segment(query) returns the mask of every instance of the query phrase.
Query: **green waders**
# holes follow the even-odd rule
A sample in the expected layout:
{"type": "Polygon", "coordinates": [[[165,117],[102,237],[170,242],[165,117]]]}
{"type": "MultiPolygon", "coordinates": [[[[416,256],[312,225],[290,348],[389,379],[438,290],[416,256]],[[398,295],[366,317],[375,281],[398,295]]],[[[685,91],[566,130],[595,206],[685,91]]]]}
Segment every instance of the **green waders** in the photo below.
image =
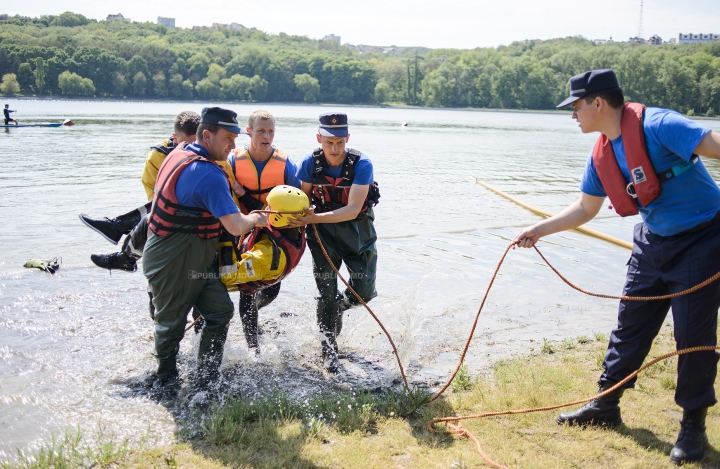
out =
{"type": "MultiPolygon", "coordinates": [[[[318,224],[316,226],[324,247],[336,268],[340,268],[344,261],[350,275],[349,283],[365,302],[369,301],[377,295],[375,287],[377,259],[376,243],[377,237],[373,224],[374,216],[372,209],[365,213],[361,214],[355,219],[346,222],[318,224]]],[[[312,254],[315,280],[320,294],[317,305],[317,321],[321,331],[327,340],[323,341],[323,359],[333,352],[337,353],[336,336],[341,332],[343,310],[360,303],[348,289],[343,295],[338,291],[336,275],[324,255],[316,239],[314,229],[307,229],[307,244],[312,254]]],[[[335,369],[338,364],[335,358],[335,369]]]]}
{"type": "Polygon", "coordinates": [[[172,233],[162,239],[151,232],[145,248],[143,265],[155,306],[155,355],[158,361],[158,376],[162,382],[173,375],[177,377],[176,360],[180,342],[184,335],[188,313],[194,305],[205,318],[198,353],[198,376],[201,382],[214,378],[222,360],[224,346],[230,321],[233,315],[234,307],[225,286],[221,283],[215,259],[218,238],[204,239],[195,234],[172,233]]]}

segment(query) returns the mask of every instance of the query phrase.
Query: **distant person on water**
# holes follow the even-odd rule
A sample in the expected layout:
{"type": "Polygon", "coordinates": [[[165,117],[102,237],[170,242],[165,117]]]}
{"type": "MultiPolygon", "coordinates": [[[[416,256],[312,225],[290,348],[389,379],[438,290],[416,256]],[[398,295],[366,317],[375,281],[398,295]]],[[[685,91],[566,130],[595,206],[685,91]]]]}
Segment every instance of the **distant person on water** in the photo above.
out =
{"type": "Polygon", "coordinates": [[[321,238],[317,240],[313,228],[307,231],[307,243],[312,255],[314,276],[320,295],[317,299],[317,321],[322,337],[322,355],[324,366],[328,371],[336,372],[339,368],[337,337],[341,331],[344,311],[361,303],[348,289],[341,293],[338,289],[336,274],[322,252],[319,241],[324,245],[334,266],[339,269],[344,262],[350,274],[349,283],[365,303],[377,296],[375,285],[376,277],[377,256],[373,206],[377,204],[379,195],[373,172],[373,166],[369,158],[361,152],[345,147],[350,138],[347,114],[329,113],[320,116],[317,137],[317,142],[322,146],[303,158],[298,173],[302,190],[308,194],[315,209],[308,210],[305,215],[289,222],[289,227],[298,227],[308,224],[316,225],[321,238]]]}
{"type": "Polygon", "coordinates": [[[235,139],[242,132],[232,111],[216,107],[203,109],[195,143],[174,149],[166,158],[159,170],[149,220],[150,232],[144,252],[143,271],[149,282],[155,308],[155,353],[158,363],[156,386],[175,388],[179,385],[176,358],[186,324],[186,316],[192,307],[196,307],[203,315],[205,323],[202,329],[198,351],[196,384],[202,386],[215,379],[222,360],[225,340],[234,308],[226,288],[220,281],[216,259],[219,236],[223,228],[233,236],[244,235],[254,228],[267,226],[267,216],[258,213],[247,215],[241,213],[233,197],[228,176],[216,163],[227,160],[229,154],[235,147],[235,139]]]}
{"type": "Polygon", "coordinates": [[[18,121],[10,117],[10,113],[17,112],[16,110],[10,110],[9,108],[9,104],[5,104],[4,111],[4,125],[8,126],[10,122],[14,122],[16,126],[17,124],[18,126],[18,121]]]}
{"type": "MultiPolygon", "coordinates": [[[[720,135],[674,111],[625,101],[615,73],[608,69],[585,72],[570,79],[570,96],[557,107],[571,106],[582,133],[601,132],[588,159],[580,185],[580,199],[558,214],[521,231],[513,240],[519,247],[530,248],[542,237],[582,225],[595,217],[608,196],[615,211],[623,217],[640,213],[643,221],[635,226],[631,253],[623,296],[659,296],[679,292],[695,286],[720,271],[720,189],[708,172],[700,157],[720,159],[720,135]]],[[[620,301],[617,327],[611,334],[599,382],[599,393],[609,389],[641,366],[671,307],[677,349],[717,345],[717,320],[720,303],[720,288],[714,284],[687,295],[660,301],[620,301]]],[[[678,377],[674,400],[683,410],[680,433],[669,456],[675,464],[702,459],[707,442],[705,422],[708,408],[717,402],[714,387],[719,354],[708,351],[678,356],[678,377]]],[[[619,403],[625,389],[634,387],[635,377],[621,388],[605,396],[595,399],[576,411],[561,413],[557,419],[559,424],[613,426],[622,424],[619,403]]]]}

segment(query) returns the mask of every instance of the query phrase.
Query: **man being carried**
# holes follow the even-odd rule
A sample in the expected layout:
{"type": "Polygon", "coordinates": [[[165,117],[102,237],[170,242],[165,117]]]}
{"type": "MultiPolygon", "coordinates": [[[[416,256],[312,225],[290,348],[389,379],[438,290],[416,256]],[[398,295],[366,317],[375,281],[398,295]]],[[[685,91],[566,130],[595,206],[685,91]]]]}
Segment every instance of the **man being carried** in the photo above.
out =
{"type": "Polygon", "coordinates": [[[152,291],[155,308],[155,354],[158,361],[158,386],[177,386],[178,371],[176,365],[176,357],[184,331],[188,312],[194,305],[206,319],[201,335],[197,359],[198,382],[201,386],[216,376],[222,359],[224,345],[230,320],[234,309],[226,288],[219,280],[216,259],[218,240],[222,228],[236,236],[244,235],[253,228],[267,226],[267,217],[260,214],[245,215],[240,212],[233,198],[228,177],[216,163],[227,159],[229,152],[235,148],[235,139],[241,131],[234,112],[219,108],[204,108],[198,129],[196,142],[175,150],[164,161],[158,174],[152,208],[149,218],[150,233],[144,252],[144,271],[152,291]]]}
{"type": "MultiPolygon", "coordinates": [[[[94,219],[82,213],[78,215],[80,220],[113,244],[117,244],[123,235],[127,235],[121,251],[107,255],[103,254],[91,254],[91,260],[99,267],[111,270],[123,270],[132,272],[137,269],[136,261],[142,256],[142,251],[146,240],[148,227],[145,217],[150,209],[151,202],[143,206],[115,218],[94,219]]],[[[174,132],[171,137],[152,147],[147,156],[141,180],[147,194],[148,200],[152,201],[155,182],[159,169],[168,154],[179,145],[194,142],[201,116],[191,111],[183,111],[174,118],[174,132]]]]}
{"type": "Polygon", "coordinates": [[[317,301],[317,321],[322,335],[322,354],[324,366],[328,371],[336,372],[339,366],[336,337],[341,332],[343,311],[360,303],[348,289],[342,294],[338,289],[336,276],[320,248],[319,241],[323,243],[335,267],[339,269],[344,261],[350,274],[349,284],[366,303],[377,295],[375,285],[377,257],[373,207],[378,202],[379,194],[374,180],[372,163],[366,156],[358,151],[345,148],[349,138],[347,115],[343,114],[322,114],[319,119],[319,129],[316,137],[321,146],[303,159],[298,172],[303,191],[307,193],[316,209],[308,210],[305,216],[297,216],[297,220],[290,220],[288,226],[299,227],[308,224],[316,224],[321,240],[316,239],[314,230],[310,229],[307,235],[307,243],[312,254],[315,280],[320,295],[317,301]]]}
{"type": "Polygon", "coordinates": [[[18,126],[18,121],[13,119],[10,117],[10,113],[15,112],[17,111],[13,110],[9,110],[9,104],[5,104],[4,111],[4,125],[8,126],[10,122],[14,122],[16,126],[17,124],[18,126]]]}
{"type": "MultiPolygon", "coordinates": [[[[720,190],[697,155],[720,160],[720,135],[670,110],[646,107],[638,103],[626,103],[614,72],[610,70],[593,70],[570,78],[571,96],[557,107],[573,105],[573,116],[583,133],[600,132],[600,136],[587,162],[580,186],[581,198],[560,213],[521,231],[513,240],[521,247],[531,248],[541,237],[579,226],[595,218],[607,195],[615,209],[622,217],[640,213],[643,222],[635,226],[633,244],[623,296],[659,296],[682,291],[698,284],[720,271],[720,190]]],[[[620,301],[617,325],[611,335],[599,382],[601,393],[640,368],[671,307],[678,350],[698,346],[715,346],[720,289],[711,285],[690,294],[662,301],[620,301]]],[[[716,403],[714,388],[718,357],[715,352],[698,352],[679,357],[675,402],[684,409],[681,430],[669,457],[675,464],[702,459],[706,445],[705,420],[708,407],[716,403]]],[[[634,387],[634,378],[620,389],[590,402],[579,410],[559,414],[558,423],[573,425],[618,425],[622,423],[619,402],[626,388],[634,387]]]]}
{"type": "MultiPolygon", "coordinates": [[[[240,200],[243,213],[261,209],[267,206],[267,198],[270,191],[277,186],[286,185],[299,188],[301,184],[296,175],[297,168],[284,151],[273,146],[275,131],[275,117],[270,113],[259,109],[249,116],[246,130],[250,137],[250,144],[234,152],[229,161],[234,177],[242,188],[236,192],[240,200]]],[[[240,290],[239,310],[248,347],[259,353],[258,340],[258,310],[272,302],[277,296],[280,290],[280,281],[253,293],[249,290],[240,290]]]]}

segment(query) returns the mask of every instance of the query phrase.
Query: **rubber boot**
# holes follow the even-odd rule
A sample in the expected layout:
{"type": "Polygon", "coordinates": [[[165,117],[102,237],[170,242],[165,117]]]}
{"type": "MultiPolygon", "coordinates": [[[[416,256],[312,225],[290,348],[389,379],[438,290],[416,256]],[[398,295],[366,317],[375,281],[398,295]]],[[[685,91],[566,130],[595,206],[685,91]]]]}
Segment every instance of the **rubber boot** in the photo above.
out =
{"type": "Polygon", "coordinates": [[[195,321],[196,321],[193,327],[195,333],[197,334],[201,332],[204,325],[204,319],[200,317],[202,316],[200,312],[196,309],[198,308],[193,307],[191,313],[194,322],[195,321]],[[197,319],[200,318],[199,320],[197,319]]]}
{"type": "Polygon", "coordinates": [[[334,333],[330,332],[323,333],[326,338],[322,342],[322,355],[323,365],[326,370],[332,373],[336,373],[339,369],[338,348],[334,333]]]}
{"type": "Polygon", "coordinates": [[[209,332],[208,328],[203,328],[198,350],[197,363],[197,381],[196,383],[199,388],[206,388],[211,382],[216,381],[219,377],[219,369],[223,356],[224,345],[227,334],[227,330],[221,334],[209,332]]]}
{"type": "Polygon", "coordinates": [[[670,461],[676,464],[680,465],[686,462],[697,461],[702,460],[708,442],[705,423],[707,412],[707,408],[692,410],[693,411],[684,410],[680,429],[677,440],[670,454],[670,461]]]}
{"type": "Polygon", "coordinates": [[[254,350],[256,355],[260,354],[258,335],[258,320],[259,316],[258,311],[258,298],[259,294],[251,295],[240,293],[239,311],[244,333],[247,343],[248,349],[254,350]]]}
{"type": "Polygon", "coordinates": [[[345,294],[338,293],[337,306],[337,312],[335,322],[335,332],[336,336],[340,335],[343,325],[343,316],[345,311],[357,305],[357,303],[355,303],[345,294]]]}
{"type": "Polygon", "coordinates": [[[164,360],[157,360],[158,364],[157,377],[153,384],[153,388],[167,390],[177,389],[180,385],[179,380],[179,374],[176,365],[176,360],[174,356],[172,359],[164,360]]]}
{"type": "MultiPolygon", "coordinates": [[[[620,399],[624,393],[624,389],[618,389],[607,395],[593,400],[589,402],[579,409],[574,411],[561,413],[556,420],[558,424],[578,425],[601,426],[616,426],[622,424],[621,414],[619,404],[620,399]]],[[[612,387],[615,383],[604,383],[597,392],[599,394],[612,387]]]]}

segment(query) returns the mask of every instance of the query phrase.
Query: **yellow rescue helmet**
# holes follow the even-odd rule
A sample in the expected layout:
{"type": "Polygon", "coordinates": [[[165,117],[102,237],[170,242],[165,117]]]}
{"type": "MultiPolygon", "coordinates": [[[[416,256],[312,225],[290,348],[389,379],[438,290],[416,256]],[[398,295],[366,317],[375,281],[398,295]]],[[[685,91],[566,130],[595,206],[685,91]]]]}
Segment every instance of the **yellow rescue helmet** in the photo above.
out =
{"type": "MultiPolygon", "coordinates": [[[[266,201],[270,210],[282,212],[300,212],[310,207],[309,200],[306,194],[301,189],[286,185],[280,185],[272,189],[268,194],[266,201]]],[[[287,225],[292,215],[271,214],[268,218],[270,225],[277,228],[281,228],[287,225]]]]}

